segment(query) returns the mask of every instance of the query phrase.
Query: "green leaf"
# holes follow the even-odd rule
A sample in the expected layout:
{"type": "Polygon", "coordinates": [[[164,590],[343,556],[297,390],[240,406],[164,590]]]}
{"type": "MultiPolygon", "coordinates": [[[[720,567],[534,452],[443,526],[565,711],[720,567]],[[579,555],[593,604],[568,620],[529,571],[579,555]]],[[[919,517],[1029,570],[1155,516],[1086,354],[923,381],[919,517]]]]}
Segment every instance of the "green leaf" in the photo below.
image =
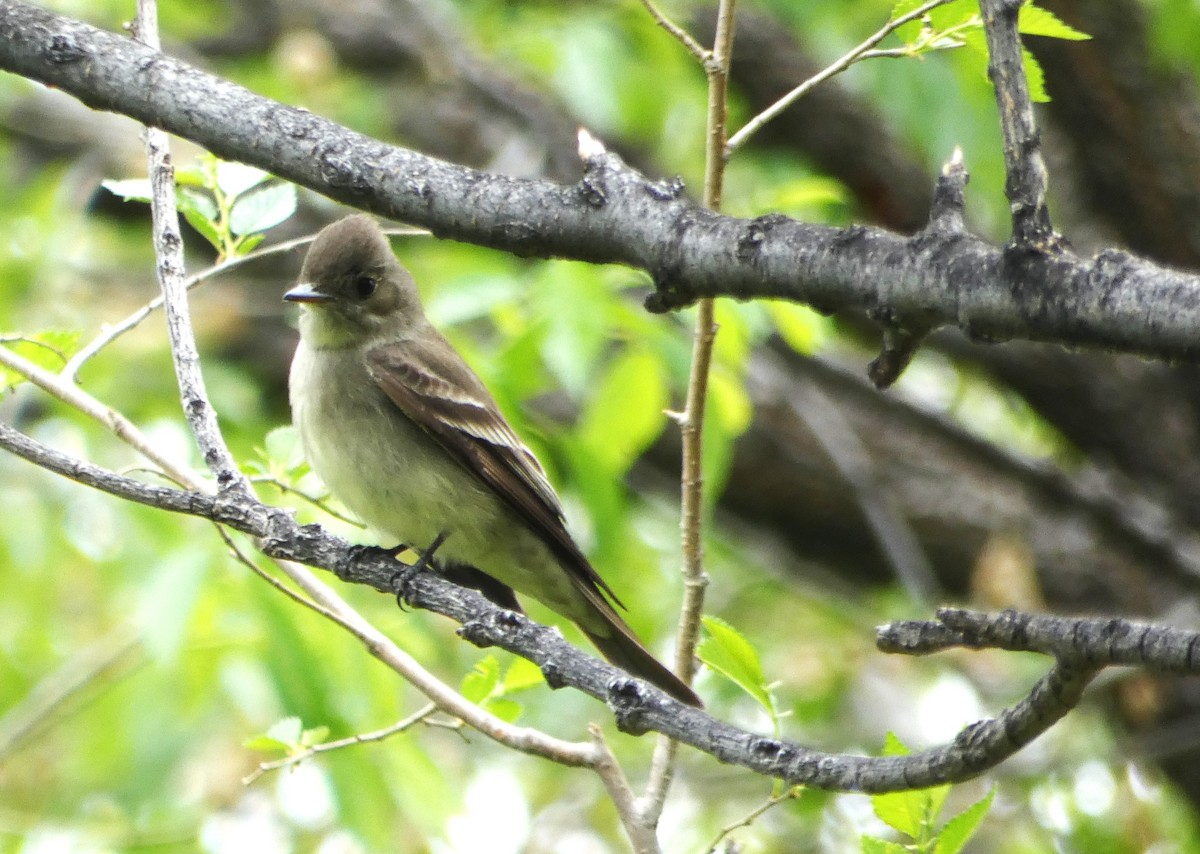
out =
{"type": "Polygon", "coordinates": [[[460,686],[460,693],[473,703],[481,704],[495,692],[500,682],[500,670],[499,663],[494,655],[489,655],[476,663],[472,671],[464,676],[460,686]]]}
{"type": "Polygon", "coordinates": [[[311,747],[315,745],[323,743],[328,737],[330,730],[329,726],[323,725],[303,730],[300,739],[300,744],[305,747],[311,747]]]}
{"type": "Polygon", "coordinates": [[[536,664],[523,658],[516,657],[505,673],[501,688],[504,695],[522,691],[541,686],[545,684],[545,680],[541,670],[536,664]]]}
{"type": "Polygon", "coordinates": [[[885,742],[881,754],[884,756],[905,756],[910,754],[911,750],[893,732],[888,732],[885,737],[885,742]]]}
{"type": "Polygon", "coordinates": [[[917,9],[923,4],[924,0],[899,0],[893,7],[889,20],[894,21],[903,16],[917,9]]]}
{"type": "MultiPolygon", "coordinates": [[[[80,334],[77,330],[48,329],[2,343],[15,353],[47,370],[56,372],[63,367],[77,348],[80,334]]],[[[25,377],[20,373],[0,366],[0,388],[13,387],[25,381],[25,377]]]]}
{"type": "Polygon", "coordinates": [[[214,222],[220,217],[216,202],[209,193],[186,187],[180,189],[177,196],[177,203],[182,210],[189,210],[206,219],[214,222]]]}
{"type": "Polygon", "coordinates": [[[263,734],[260,734],[243,739],[242,746],[248,749],[261,752],[274,753],[288,753],[291,749],[291,745],[280,741],[263,734]]]}
{"type": "Polygon", "coordinates": [[[1038,61],[1028,49],[1022,48],[1023,64],[1031,99],[1035,103],[1048,103],[1051,99],[1045,87],[1044,73],[1038,61]]]}
{"type": "Polygon", "coordinates": [[[892,841],[884,840],[864,835],[861,840],[861,849],[864,854],[911,854],[910,849],[899,843],[892,841]]]}
{"type": "Polygon", "coordinates": [[[295,744],[299,743],[303,730],[301,719],[297,716],[289,716],[278,721],[267,730],[267,736],[288,744],[295,744]]]}
{"type": "Polygon", "coordinates": [[[269,173],[251,166],[236,162],[218,160],[216,164],[216,184],[225,197],[233,199],[265,181],[270,177],[269,173]]]}
{"type": "Polygon", "coordinates": [[[300,744],[303,733],[302,723],[300,717],[292,716],[280,720],[275,723],[264,733],[252,736],[243,741],[243,745],[249,749],[270,752],[290,752],[300,744]]]}
{"type": "Polygon", "coordinates": [[[921,838],[928,825],[926,820],[928,816],[927,799],[921,791],[904,791],[879,794],[871,796],[872,807],[877,817],[889,826],[915,840],[921,838]]]}
{"type": "Polygon", "coordinates": [[[935,854],[958,854],[974,833],[989,810],[995,795],[994,785],[986,796],[947,822],[939,832],[935,848],[935,854]]]}
{"type": "Polygon", "coordinates": [[[272,430],[267,433],[264,440],[265,449],[264,454],[271,464],[270,471],[280,467],[285,472],[289,472],[301,466],[305,461],[303,450],[298,434],[293,425],[283,425],[272,430]]]}
{"type": "Polygon", "coordinates": [[[295,185],[282,182],[276,182],[254,192],[241,197],[235,202],[230,215],[230,228],[232,233],[236,235],[256,234],[267,230],[286,220],[296,211],[297,197],[295,185]]]}
{"type": "Polygon", "coordinates": [[[242,255],[252,251],[252,249],[262,243],[266,236],[265,234],[253,234],[247,237],[243,237],[238,243],[238,254],[242,255]]]}
{"type": "Polygon", "coordinates": [[[186,188],[180,190],[177,196],[177,203],[187,222],[212,245],[219,250],[223,247],[222,237],[215,224],[218,215],[215,203],[208,195],[196,190],[186,188]]]}
{"type": "Polygon", "coordinates": [[[620,478],[647,447],[660,435],[666,424],[665,408],[670,402],[664,366],[652,354],[640,348],[628,348],[608,363],[593,392],[588,398],[580,418],[579,436],[598,462],[612,478],[620,478]]]}
{"type": "Polygon", "coordinates": [[[775,719],[776,715],[775,706],[766,682],[759,657],[753,645],[731,625],[716,617],[704,615],[702,622],[707,633],[698,646],[697,653],[701,660],[710,668],[728,678],[754,699],[775,719]]]}
{"type": "MultiPolygon", "coordinates": [[[[951,787],[944,785],[924,789],[887,793],[871,796],[874,813],[889,826],[915,840],[925,840],[931,837],[937,816],[951,787]]],[[[904,756],[911,752],[895,734],[888,732],[882,752],[883,756],[904,756]]]]}
{"type": "Polygon", "coordinates": [[[1021,9],[1019,16],[1018,31],[1024,35],[1034,35],[1069,40],[1090,40],[1091,36],[1065,23],[1052,12],[1046,9],[1028,4],[1021,9]]]}
{"type": "Polygon", "coordinates": [[[708,408],[703,430],[704,501],[711,507],[722,493],[728,478],[733,459],[734,443],[750,424],[753,414],[753,405],[742,381],[722,365],[714,365],[709,378],[708,408]]]}
{"type": "Polygon", "coordinates": [[[150,202],[152,190],[149,178],[138,178],[136,179],[115,180],[107,179],[101,182],[101,186],[126,201],[150,202]]]}
{"type": "Polygon", "coordinates": [[[829,336],[830,325],[827,319],[809,307],[780,300],[767,300],[763,303],[778,333],[789,346],[798,353],[812,355],[829,336]]]}
{"type": "Polygon", "coordinates": [[[176,186],[199,187],[211,190],[215,188],[209,178],[209,173],[202,165],[195,163],[178,167],[175,174],[176,186]]]}
{"type": "MultiPolygon", "coordinates": [[[[974,23],[973,19],[979,19],[979,6],[977,0],[955,0],[955,1],[931,10],[929,16],[933,28],[938,31],[942,31],[954,28],[959,28],[974,23]]],[[[982,28],[982,21],[979,20],[977,25],[982,28]]]]}
{"type": "Polygon", "coordinates": [[[426,316],[439,328],[456,325],[488,316],[496,307],[512,302],[521,296],[523,289],[516,279],[510,276],[492,275],[482,275],[462,278],[441,289],[425,305],[426,316]]]}
{"type": "Polygon", "coordinates": [[[521,715],[524,707],[519,703],[510,699],[497,697],[492,697],[481,703],[483,707],[497,717],[509,723],[515,722],[521,715]]]}

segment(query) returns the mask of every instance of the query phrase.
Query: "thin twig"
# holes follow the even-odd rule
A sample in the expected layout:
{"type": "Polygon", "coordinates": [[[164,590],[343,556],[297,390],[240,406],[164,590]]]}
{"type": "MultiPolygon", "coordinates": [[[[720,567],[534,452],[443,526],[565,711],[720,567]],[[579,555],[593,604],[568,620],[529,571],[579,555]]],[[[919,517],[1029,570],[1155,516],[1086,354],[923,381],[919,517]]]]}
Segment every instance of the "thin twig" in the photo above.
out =
{"type": "MultiPolygon", "coordinates": [[[[675,669],[685,684],[691,684],[695,674],[695,657],[708,578],[704,568],[703,527],[704,505],[702,435],[716,327],[714,320],[714,300],[704,298],[698,302],[693,338],[692,358],[684,412],[678,416],[682,442],[681,500],[681,547],[684,581],[684,594],[676,640],[675,669]]],[[[706,65],[708,93],[704,206],[718,212],[722,201],[728,112],[728,80],[735,28],[734,16],[736,0],[720,0],[711,59],[706,65]]],[[[646,792],[640,800],[640,812],[645,822],[655,826],[662,811],[674,772],[678,744],[663,736],[657,741],[646,792]]]]}
{"type": "Polygon", "coordinates": [[[242,784],[249,786],[265,773],[295,765],[318,754],[366,743],[380,741],[407,730],[426,719],[437,710],[437,705],[429,703],[416,712],[389,726],[375,731],[357,734],[343,739],[310,746],[300,751],[278,760],[260,763],[254,771],[242,779],[242,784]]]}
{"type": "Polygon", "coordinates": [[[657,6],[652,0],[641,0],[642,4],[658,25],[678,41],[707,69],[713,57],[712,53],[705,48],[681,27],[669,19],[657,6]]]}
{"type": "Polygon", "coordinates": [[[655,824],[648,824],[639,810],[637,799],[621,766],[612,752],[599,726],[591,723],[588,728],[597,759],[592,766],[604,785],[614,806],[636,854],[658,854],[661,850],[657,837],[655,824]]]}
{"type": "MultiPolygon", "coordinates": [[[[437,704],[446,713],[467,723],[497,741],[516,750],[571,765],[587,765],[591,755],[589,744],[564,742],[533,729],[513,727],[472,704],[401,650],[304,566],[290,561],[275,560],[280,569],[312,599],[307,600],[268,575],[263,575],[273,586],[333,621],[360,641],[368,651],[437,704]]],[[[192,471],[164,457],[131,421],[58,375],[48,371],[0,346],[0,363],[26,376],[29,380],[68,405],[95,419],[158,466],[172,480],[197,493],[211,493],[211,486],[192,471]]]]}
{"type": "Polygon", "coordinates": [[[365,529],[365,525],[359,521],[339,512],[322,499],[311,495],[276,478],[268,475],[250,476],[251,483],[271,485],[282,493],[296,496],[309,503],[327,515],[340,521],[360,529],[365,529]]]}
{"type": "Polygon", "coordinates": [[[803,794],[804,786],[793,786],[776,795],[773,795],[742,818],[723,827],[718,834],[704,850],[709,853],[714,852],[721,841],[735,831],[743,827],[748,827],[761,816],[779,804],[799,797],[803,794]]]}
{"type": "Polygon", "coordinates": [[[35,363],[4,347],[0,347],[0,364],[26,377],[29,381],[64,403],[101,423],[120,439],[162,469],[169,477],[193,490],[208,490],[207,486],[189,469],[163,455],[140,429],[119,412],[108,406],[62,377],[39,366],[35,363]]]}
{"type": "Polygon", "coordinates": [[[923,16],[933,9],[951,0],[930,0],[928,2],[906,14],[890,21],[874,34],[821,71],[801,83],[754,117],[730,137],[724,148],[724,156],[726,160],[753,135],[811,89],[841,72],[860,59],[885,38],[902,25],[923,16]]]}

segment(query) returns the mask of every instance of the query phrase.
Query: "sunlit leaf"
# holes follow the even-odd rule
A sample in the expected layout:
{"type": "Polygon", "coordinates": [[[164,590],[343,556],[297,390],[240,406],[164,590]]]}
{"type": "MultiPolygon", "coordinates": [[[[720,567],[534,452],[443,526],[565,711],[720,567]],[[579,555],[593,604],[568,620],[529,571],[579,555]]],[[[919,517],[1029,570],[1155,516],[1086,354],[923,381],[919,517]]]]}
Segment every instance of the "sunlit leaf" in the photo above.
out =
{"type": "Polygon", "coordinates": [[[702,619],[706,633],[697,648],[697,654],[704,664],[732,681],[753,698],[774,718],[775,714],[774,702],[770,695],[757,651],[745,636],[732,626],[719,618],[705,615],[702,619]]]}
{"type": "Polygon", "coordinates": [[[101,186],[126,201],[135,201],[148,203],[151,199],[152,191],[150,182],[148,178],[137,178],[120,180],[106,179],[101,182],[101,186]]]}
{"type": "Polygon", "coordinates": [[[764,305],[780,336],[794,351],[807,355],[812,355],[831,334],[831,326],[829,320],[807,306],[780,300],[766,300],[764,305]]]}
{"type": "Polygon", "coordinates": [[[265,455],[270,462],[284,471],[291,471],[304,463],[305,459],[303,449],[298,434],[293,425],[288,424],[276,428],[269,431],[264,438],[265,455]]]}
{"type": "Polygon", "coordinates": [[[514,693],[545,685],[545,679],[540,667],[525,658],[515,657],[505,673],[501,688],[505,694],[514,693]]]}
{"type": "Polygon", "coordinates": [[[488,655],[476,663],[471,671],[463,677],[460,687],[460,692],[470,701],[478,704],[482,702],[496,690],[500,681],[500,664],[494,655],[488,655]]]}
{"type": "Polygon", "coordinates": [[[1031,100],[1035,103],[1048,103],[1051,99],[1045,87],[1045,80],[1044,73],[1039,62],[1028,49],[1022,48],[1023,65],[1031,100]]]}
{"type": "Polygon", "coordinates": [[[288,716],[277,721],[269,727],[264,735],[257,737],[291,749],[300,743],[303,731],[302,720],[297,716],[288,716]]]}
{"type": "Polygon", "coordinates": [[[242,196],[235,202],[230,215],[230,229],[234,235],[254,234],[268,230],[289,218],[296,211],[297,197],[295,185],[283,182],[276,182],[242,196]]]}
{"type": "Polygon", "coordinates": [[[950,820],[940,829],[934,850],[936,854],[958,854],[970,839],[989,810],[994,798],[996,790],[994,786],[986,796],[950,820]]]}
{"type": "Polygon", "coordinates": [[[1023,35],[1034,35],[1067,40],[1090,40],[1091,36],[1067,24],[1047,9],[1029,4],[1027,4],[1020,9],[1018,29],[1023,35]]]}
{"type": "Polygon", "coordinates": [[[612,477],[620,477],[646,448],[658,437],[666,423],[664,410],[670,400],[663,366],[651,354],[639,348],[630,348],[621,353],[607,365],[596,387],[587,400],[580,420],[579,435],[612,477]]]}
{"type": "MultiPolygon", "coordinates": [[[[77,330],[47,329],[11,340],[0,342],[0,346],[4,346],[33,363],[47,370],[55,372],[61,370],[77,348],[80,334],[77,330]]],[[[25,381],[25,376],[0,364],[0,388],[15,386],[25,381]]]]}
{"type": "MultiPolygon", "coordinates": [[[[871,796],[872,807],[876,815],[889,826],[915,839],[922,839],[932,835],[934,824],[949,791],[950,786],[937,786],[924,789],[885,793],[871,796]]],[[[882,753],[886,756],[906,756],[911,752],[894,733],[888,732],[882,753]]]]}
{"type": "Polygon", "coordinates": [[[217,161],[216,176],[217,186],[226,197],[231,198],[239,196],[268,179],[270,174],[260,169],[242,163],[227,161],[217,161]]]}
{"type": "Polygon", "coordinates": [[[325,725],[321,725],[316,727],[304,730],[301,735],[299,742],[304,748],[323,743],[327,739],[331,729],[325,725]]]}
{"type": "Polygon", "coordinates": [[[524,710],[522,704],[507,698],[498,697],[487,699],[483,704],[484,708],[500,719],[510,723],[517,722],[524,710]]]}
{"type": "Polygon", "coordinates": [[[179,192],[177,199],[179,210],[184,216],[187,222],[213,246],[220,249],[223,243],[221,235],[215,223],[218,214],[215,203],[210,197],[200,191],[184,188],[179,192]]]}

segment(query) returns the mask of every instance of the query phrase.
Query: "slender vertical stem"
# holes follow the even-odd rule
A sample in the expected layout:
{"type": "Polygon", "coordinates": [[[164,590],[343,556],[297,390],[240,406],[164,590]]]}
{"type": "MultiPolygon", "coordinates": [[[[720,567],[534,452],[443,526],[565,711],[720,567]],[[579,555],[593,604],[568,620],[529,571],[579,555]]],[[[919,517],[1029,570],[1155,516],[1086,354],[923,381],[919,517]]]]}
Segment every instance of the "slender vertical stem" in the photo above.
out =
{"type": "MultiPolygon", "coordinates": [[[[708,577],[704,567],[703,528],[704,486],[702,433],[716,328],[713,299],[703,299],[698,303],[693,336],[692,360],[684,411],[679,419],[682,441],[681,512],[681,552],[685,587],[676,647],[675,668],[682,680],[690,684],[695,674],[695,656],[708,577]]],[[[726,161],[728,76],[733,43],[735,0],[720,0],[713,50],[705,67],[708,79],[708,92],[704,203],[711,210],[720,210],[726,161]]],[[[677,743],[663,736],[657,743],[642,813],[655,823],[661,812],[674,772],[677,743]]]]}
{"type": "MultiPolygon", "coordinates": [[[[172,353],[184,411],[209,468],[216,477],[219,491],[231,489],[244,496],[253,495],[249,483],[239,470],[222,436],[205,388],[190,318],[184,281],[183,245],[175,199],[174,171],[167,135],[157,128],[146,126],[145,145],[152,191],[151,209],[158,280],[163,294],[172,353]]],[[[157,22],[157,8],[154,0],[139,0],[134,36],[142,43],[156,50],[160,45],[157,22]]]]}
{"type": "Polygon", "coordinates": [[[1047,174],[1024,66],[1018,26],[1022,0],[983,0],[980,4],[989,53],[988,74],[993,84],[1001,121],[1006,169],[1005,192],[1010,201],[1012,220],[1012,244],[1046,251],[1059,249],[1062,242],[1053,229],[1047,203],[1047,174]]]}

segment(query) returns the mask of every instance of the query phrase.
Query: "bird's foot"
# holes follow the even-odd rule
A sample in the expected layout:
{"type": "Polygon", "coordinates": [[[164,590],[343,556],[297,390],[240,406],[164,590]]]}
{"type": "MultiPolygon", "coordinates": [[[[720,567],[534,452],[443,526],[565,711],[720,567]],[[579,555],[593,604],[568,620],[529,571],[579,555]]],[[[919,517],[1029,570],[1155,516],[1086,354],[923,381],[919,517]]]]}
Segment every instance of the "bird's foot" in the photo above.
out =
{"type": "Polygon", "coordinates": [[[363,562],[369,562],[374,559],[389,558],[395,561],[400,553],[408,547],[403,544],[390,548],[362,544],[350,546],[346,558],[339,566],[336,571],[337,576],[343,580],[358,583],[371,583],[365,576],[364,571],[359,568],[363,562]]]}
{"type": "MultiPolygon", "coordinates": [[[[395,593],[398,606],[403,610],[409,597],[409,587],[414,577],[419,573],[435,567],[434,560],[435,553],[449,535],[449,531],[441,531],[427,549],[421,550],[417,561],[410,565],[403,565],[392,574],[390,584],[395,593]]],[[[397,553],[407,548],[414,548],[410,546],[403,546],[398,549],[397,553]]]]}

